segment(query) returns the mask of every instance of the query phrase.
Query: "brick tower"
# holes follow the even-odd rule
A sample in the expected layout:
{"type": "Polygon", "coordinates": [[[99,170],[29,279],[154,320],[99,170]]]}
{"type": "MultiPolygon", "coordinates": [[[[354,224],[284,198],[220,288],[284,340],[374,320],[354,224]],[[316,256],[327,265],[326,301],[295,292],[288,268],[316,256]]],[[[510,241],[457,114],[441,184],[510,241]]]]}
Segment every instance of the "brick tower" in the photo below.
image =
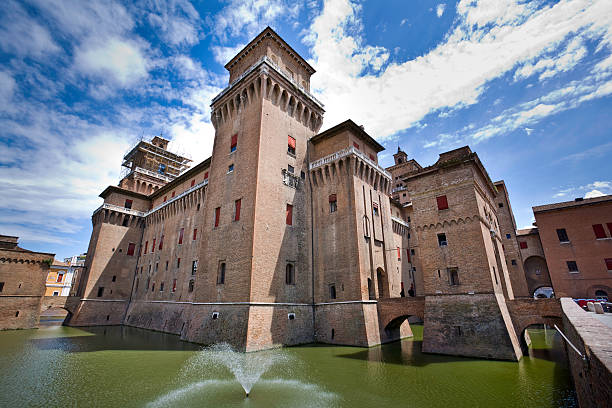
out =
{"type": "Polygon", "coordinates": [[[225,341],[244,351],[312,341],[312,294],[309,185],[306,179],[308,170],[307,144],[322,124],[323,106],[309,92],[310,77],[315,70],[271,29],[267,28],[225,65],[230,74],[229,86],[213,99],[211,119],[216,131],[211,164],[210,177],[203,217],[203,229],[206,237],[201,250],[201,266],[197,276],[191,323],[186,334],[186,339],[204,343],[225,341]]]}

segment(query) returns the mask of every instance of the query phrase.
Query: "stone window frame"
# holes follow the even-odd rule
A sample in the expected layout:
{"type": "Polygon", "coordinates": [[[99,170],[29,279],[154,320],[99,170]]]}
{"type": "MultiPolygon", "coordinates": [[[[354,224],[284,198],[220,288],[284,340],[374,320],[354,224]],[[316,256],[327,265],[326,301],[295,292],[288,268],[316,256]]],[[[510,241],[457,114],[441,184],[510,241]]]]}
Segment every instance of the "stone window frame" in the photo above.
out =
{"type": "Polygon", "coordinates": [[[447,270],[448,278],[448,282],[450,286],[458,286],[461,284],[459,278],[458,272],[458,268],[456,267],[448,267],[447,270]]]}
{"type": "Polygon", "coordinates": [[[287,261],[285,271],[285,284],[288,286],[295,286],[296,284],[296,275],[295,262],[293,261],[287,261]]]}

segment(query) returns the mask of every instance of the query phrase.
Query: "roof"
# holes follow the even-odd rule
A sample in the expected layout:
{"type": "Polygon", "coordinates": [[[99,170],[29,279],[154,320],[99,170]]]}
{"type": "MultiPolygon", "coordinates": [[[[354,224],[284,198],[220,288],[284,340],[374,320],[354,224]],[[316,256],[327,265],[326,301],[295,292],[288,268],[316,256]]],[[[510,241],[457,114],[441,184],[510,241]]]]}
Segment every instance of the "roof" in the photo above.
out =
{"type": "Polygon", "coordinates": [[[540,232],[539,231],[537,227],[535,227],[531,228],[519,229],[516,234],[517,236],[524,235],[536,234],[540,232]]]}
{"type": "Polygon", "coordinates": [[[265,37],[270,37],[275,40],[292,56],[312,74],[316,72],[314,68],[309,64],[288,44],[271,28],[268,26],[231,59],[225,66],[228,71],[246,54],[253,48],[259,44],[265,37]]]}
{"type": "Polygon", "coordinates": [[[369,144],[373,147],[376,152],[379,152],[386,149],[367,133],[366,133],[364,129],[356,124],[350,119],[349,119],[325,131],[314,136],[310,140],[311,142],[316,143],[320,141],[333,136],[345,130],[350,130],[358,135],[369,144]]]}
{"type": "Polygon", "coordinates": [[[606,195],[598,197],[590,198],[578,198],[573,201],[562,202],[543,205],[539,206],[535,206],[532,208],[534,213],[540,212],[544,212],[569,209],[578,207],[598,204],[603,203],[612,203],[612,195],[606,195]]]}
{"type": "Polygon", "coordinates": [[[69,265],[69,264],[56,259],[55,258],[51,266],[68,267],[69,265]]]}
{"type": "Polygon", "coordinates": [[[130,190],[124,189],[120,187],[116,186],[109,186],[101,193],[100,193],[99,197],[106,198],[109,194],[114,192],[130,196],[141,199],[148,199],[148,196],[144,194],[135,192],[130,190]]]}
{"type": "Polygon", "coordinates": [[[187,179],[193,176],[198,172],[210,166],[211,160],[211,156],[195,166],[191,168],[175,178],[175,179],[161,187],[156,191],[151,194],[150,197],[155,197],[160,196],[178,185],[187,179]]]}

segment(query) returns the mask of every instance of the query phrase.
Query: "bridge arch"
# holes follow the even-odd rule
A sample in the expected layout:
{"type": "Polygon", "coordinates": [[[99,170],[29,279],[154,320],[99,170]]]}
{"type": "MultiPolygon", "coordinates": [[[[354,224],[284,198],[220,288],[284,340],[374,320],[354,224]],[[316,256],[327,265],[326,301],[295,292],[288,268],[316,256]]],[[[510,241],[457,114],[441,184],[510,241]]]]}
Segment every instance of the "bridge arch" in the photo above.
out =
{"type": "Polygon", "coordinates": [[[39,321],[39,326],[56,326],[63,325],[69,322],[72,317],[72,313],[67,308],[60,306],[50,306],[45,310],[41,311],[39,321]]]}

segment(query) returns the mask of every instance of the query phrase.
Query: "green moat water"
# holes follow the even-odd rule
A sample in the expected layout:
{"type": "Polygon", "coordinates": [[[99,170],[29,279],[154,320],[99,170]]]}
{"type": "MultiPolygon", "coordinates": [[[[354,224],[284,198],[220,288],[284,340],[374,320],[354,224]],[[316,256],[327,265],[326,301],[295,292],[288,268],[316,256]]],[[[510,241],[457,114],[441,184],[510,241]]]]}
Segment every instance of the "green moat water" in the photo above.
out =
{"type": "Polygon", "coordinates": [[[177,336],[125,327],[70,328],[56,327],[33,330],[0,332],[0,407],[7,407],[360,407],[576,407],[562,340],[553,330],[531,330],[532,347],[529,356],[516,363],[424,354],[420,352],[422,327],[414,326],[415,338],[371,349],[314,345],[288,348],[267,352],[276,361],[254,385],[249,398],[227,368],[210,362],[210,352],[196,345],[180,341],[177,336]]]}

